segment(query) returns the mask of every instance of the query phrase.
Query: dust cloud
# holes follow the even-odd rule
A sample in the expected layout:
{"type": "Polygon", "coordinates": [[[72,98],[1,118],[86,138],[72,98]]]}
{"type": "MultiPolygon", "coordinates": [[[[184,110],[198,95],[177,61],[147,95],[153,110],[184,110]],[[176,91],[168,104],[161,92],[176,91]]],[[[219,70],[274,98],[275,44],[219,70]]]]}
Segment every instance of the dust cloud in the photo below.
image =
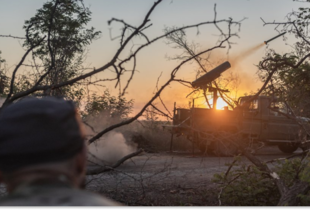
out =
{"type": "Polygon", "coordinates": [[[136,151],[136,149],[134,146],[127,144],[126,140],[123,135],[123,134],[119,132],[111,131],[91,145],[89,145],[89,160],[94,163],[101,165],[108,165],[112,166],[113,165],[119,160],[125,156],[136,151]]]}
{"type": "MultiPolygon", "coordinates": [[[[108,165],[110,166],[114,164],[119,160],[125,156],[136,151],[136,144],[130,143],[129,139],[126,139],[122,133],[118,131],[111,131],[106,134],[93,143],[88,146],[89,151],[88,158],[90,163],[101,165],[108,165]]],[[[93,117],[86,119],[87,125],[85,124],[84,128],[87,137],[93,136],[105,128],[113,124],[117,123],[120,119],[111,118],[105,113],[100,113],[99,116],[93,117]]]]}

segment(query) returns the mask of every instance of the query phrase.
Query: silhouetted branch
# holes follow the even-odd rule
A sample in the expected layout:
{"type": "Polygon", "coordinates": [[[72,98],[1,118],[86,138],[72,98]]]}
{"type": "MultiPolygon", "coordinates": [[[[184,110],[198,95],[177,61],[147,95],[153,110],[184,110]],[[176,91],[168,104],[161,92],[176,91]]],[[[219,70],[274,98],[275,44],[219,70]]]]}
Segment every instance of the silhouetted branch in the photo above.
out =
{"type": "Polygon", "coordinates": [[[96,135],[90,139],[88,141],[89,144],[93,143],[95,141],[101,137],[101,136],[110,131],[116,128],[129,124],[137,119],[141,116],[148,106],[150,106],[153,102],[172,81],[174,81],[175,76],[179,70],[182,66],[190,61],[196,57],[201,55],[207,52],[209,52],[217,48],[219,48],[231,37],[227,37],[227,38],[221,41],[218,45],[203,51],[183,61],[176,67],[172,70],[170,75],[170,79],[165,82],[164,85],[163,84],[154,95],[144,106],[135,116],[126,120],[122,122],[111,126],[103,130],[96,135]]]}
{"type": "Polygon", "coordinates": [[[124,157],[119,160],[112,166],[106,166],[94,169],[95,170],[88,170],[86,173],[86,175],[94,175],[102,173],[113,170],[114,169],[118,167],[127,160],[142,153],[143,151],[144,150],[140,149],[139,150],[124,157]]]}
{"type": "Polygon", "coordinates": [[[9,35],[0,35],[0,37],[8,38],[21,39],[27,39],[24,37],[20,37],[9,35]]]}
{"type": "Polygon", "coordinates": [[[151,107],[152,107],[161,114],[161,115],[166,117],[171,120],[173,119],[171,116],[158,109],[157,107],[152,104],[151,103],[151,107]]]}
{"type": "Polygon", "coordinates": [[[19,63],[18,64],[13,71],[11,80],[10,85],[10,89],[5,101],[3,104],[4,106],[8,104],[10,98],[13,93],[14,84],[15,80],[16,74],[20,67],[23,63],[27,56],[34,48],[38,47],[45,38],[44,36],[38,43],[39,44],[33,45],[26,51],[26,52],[23,56],[19,63]]]}

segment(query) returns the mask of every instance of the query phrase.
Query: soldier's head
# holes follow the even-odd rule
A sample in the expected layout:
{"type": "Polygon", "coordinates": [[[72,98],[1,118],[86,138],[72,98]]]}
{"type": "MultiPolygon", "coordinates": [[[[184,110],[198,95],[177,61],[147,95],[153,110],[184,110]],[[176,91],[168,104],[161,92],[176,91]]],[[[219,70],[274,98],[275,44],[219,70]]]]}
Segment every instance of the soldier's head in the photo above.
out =
{"type": "Polygon", "coordinates": [[[40,99],[36,98],[27,98],[19,101],[4,108],[0,114],[0,170],[3,182],[7,185],[9,191],[21,182],[25,181],[30,182],[37,179],[52,178],[66,179],[71,184],[76,187],[81,185],[85,175],[86,161],[86,149],[81,121],[73,102],[51,97],[45,97],[40,99]]]}

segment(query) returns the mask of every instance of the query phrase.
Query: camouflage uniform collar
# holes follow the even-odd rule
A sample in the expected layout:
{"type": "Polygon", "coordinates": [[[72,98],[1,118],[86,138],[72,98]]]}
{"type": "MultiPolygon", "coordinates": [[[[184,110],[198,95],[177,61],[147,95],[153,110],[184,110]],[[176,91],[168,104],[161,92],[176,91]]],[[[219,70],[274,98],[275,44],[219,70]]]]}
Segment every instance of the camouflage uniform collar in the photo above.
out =
{"type": "Polygon", "coordinates": [[[52,179],[52,178],[39,179],[31,182],[26,182],[22,183],[15,188],[11,194],[32,194],[36,191],[42,188],[46,189],[51,188],[73,188],[73,187],[68,180],[64,180],[64,178],[60,176],[60,177],[52,179]]]}

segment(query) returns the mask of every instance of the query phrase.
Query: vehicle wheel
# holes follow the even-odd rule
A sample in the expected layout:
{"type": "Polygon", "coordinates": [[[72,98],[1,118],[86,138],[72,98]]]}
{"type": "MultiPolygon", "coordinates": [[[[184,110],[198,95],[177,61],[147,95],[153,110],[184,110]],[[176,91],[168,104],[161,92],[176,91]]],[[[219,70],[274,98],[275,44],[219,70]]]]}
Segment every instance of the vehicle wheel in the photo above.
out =
{"type": "Polygon", "coordinates": [[[278,147],[282,152],[287,153],[292,153],[298,149],[299,145],[295,143],[282,143],[284,144],[279,144],[278,147]]]}

